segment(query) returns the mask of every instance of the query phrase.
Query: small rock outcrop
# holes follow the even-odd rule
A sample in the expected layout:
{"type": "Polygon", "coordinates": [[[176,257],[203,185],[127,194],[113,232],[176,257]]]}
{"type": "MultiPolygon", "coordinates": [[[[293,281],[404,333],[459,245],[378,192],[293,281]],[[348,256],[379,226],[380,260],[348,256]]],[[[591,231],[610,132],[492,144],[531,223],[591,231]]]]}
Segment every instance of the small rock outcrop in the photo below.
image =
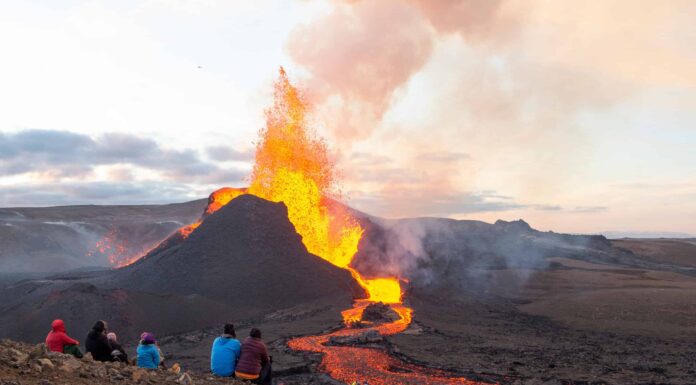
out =
{"type": "Polygon", "coordinates": [[[180,373],[176,370],[147,370],[117,362],[109,362],[105,363],[94,361],[88,353],[82,359],[78,359],[73,356],[49,351],[44,344],[33,345],[4,339],[0,343],[0,385],[45,385],[74,384],[83,385],[106,384],[114,384],[127,385],[133,384],[146,385],[169,384],[196,385],[243,385],[243,382],[232,379],[220,379],[207,375],[201,376],[184,371],[180,373]]]}
{"type": "Polygon", "coordinates": [[[390,306],[380,302],[378,303],[373,303],[367,306],[364,310],[361,319],[361,321],[376,323],[383,323],[392,322],[401,318],[390,306]]]}

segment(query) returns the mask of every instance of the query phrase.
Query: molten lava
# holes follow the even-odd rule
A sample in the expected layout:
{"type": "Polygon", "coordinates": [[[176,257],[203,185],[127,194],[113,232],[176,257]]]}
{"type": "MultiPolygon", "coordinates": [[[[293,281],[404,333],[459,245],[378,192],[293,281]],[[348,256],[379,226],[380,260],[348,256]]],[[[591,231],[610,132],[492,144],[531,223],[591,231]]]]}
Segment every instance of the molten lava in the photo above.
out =
{"type": "Polygon", "coordinates": [[[131,264],[138,260],[144,253],[142,252],[150,248],[146,248],[142,250],[133,250],[133,248],[129,246],[127,239],[119,234],[113,227],[100,239],[95,244],[91,250],[87,252],[88,257],[98,254],[106,255],[111,266],[115,268],[123,267],[131,264]]]}
{"type": "Polygon", "coordinates": [[[387,303],[400,303],[402,294],[398,278],[365,279],[354,269],[349,266],[358,249],[358,245],[363,233],[362,227],[343,207],[334,203],[336,178],[333,164],[329,158],[326,145],[309,127],[306,120],[308,104],[297,88],[290,83],[284,70],[280,68],[280,77],[274,87],[274,105],[266,111],[266,127],[260,131],[261,139],[257,146],[249,193],[274,202],[284,202],[288,209],[289,220],[296,228],[309,252],[318,256],[341,268],[346,268],[366,291],[371,301],[381,301],[387,303]]]}
{"type": "MultiPolygon", "coordinates": [[[[384,350],[368,348],[326,345],[331,337],[353,335],[366,332],[374,329],[382,335],[391,335],[399,333],[405,330],[411,322],[412,309],[401,305],[391,305],[392,309],[399,313],[400,319],[396,321],[367,328],[359,329],[345,328],[329,334],[296,338],[289,341],[288,346],[295,350],[323,353],[320,369],[326,372],[333,378],[341,382],[350,383],[354,381],[376,385],[418,384],[443,385],[457,384],[464,385],[483,385],[483,383],[455,376],[445,371],[422,367],[404,362],[391,356],[384,350]]],[[[361,312],[369,302],[358,301],[352,310],[359,308],[361,312]]]]}
{"type": "Polygon", "coordinates": [[[183,238],[187,238],[194,230],[200,226],[206,216],[212,214],[227,204],[233,199],[241,195],[247,193],[245,189],[227,187],[223,187],[213,192],[209,197],[208,203],[205,209],[203,216],[196,222],[181,228],[178,231],[183,238]]]}

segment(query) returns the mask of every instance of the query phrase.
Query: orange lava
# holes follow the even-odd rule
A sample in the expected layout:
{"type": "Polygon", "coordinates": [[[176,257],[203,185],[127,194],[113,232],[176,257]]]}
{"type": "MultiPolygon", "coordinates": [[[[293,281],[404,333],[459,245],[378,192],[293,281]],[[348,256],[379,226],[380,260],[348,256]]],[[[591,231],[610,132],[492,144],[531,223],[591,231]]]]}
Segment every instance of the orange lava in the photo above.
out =
{"type": "Polygon", "coordinates": [[[224,187],[215,191],[209,196],[208,203],[201,218],[196,222],[180,228],[178,231],[183,238],[187,238],[194,230],[200,226],[206,216],[210,215],[217,211],[238,196],[246,193],[246,189],[228,187],[224,187]]]}
{"type": "Polygon", "coordinates": [[[266,111],[266,127],[260,131],[260,140],[257,146],[249,193],[274,202],[284,202],[288,209],[288,216],[309,252],[318,256],[341,268],[348,269],[360,285],[368,292],[370,300],[391,303],[401,303],[402,292],[398,279],[391,277],[365,279],[349,265],[358,250],[358,245],[364,230],[344,207],[338,205],[328,198],[336,198],[336,175],[324,141],[318,138],[307,124],[308,103],[300,92],[289,81],[285,72],[281,67],[278,79],[274,87],[274,105],[266,111]]]}
{"type": "MultiPolygon", "coordinates": [[[[361,384],[366,382],[372,385],[427,384],[438,385],[452,384],[477,385],[486,384],[460,377],[456,377],[445,371],[422,367],[404,362],[391,356],[383,349],[345,346],[331,346],[325,345],[331,337],[353,335],[375,330],[384,335],[390,335],[399,333],[405,330],[411,322],[412,309],[397,304],[390,306],[402,317],[397,321],[368,328],[355,329],[345,328],[329,334],[296,338],[289,341],[288,346],[295,350],[319,353],[323,354],[319,369],[327,373],[333,378],[341,382],[350,383],[356,381],[361,384]]],[[[355,307],[347,312],[354,314],[361,313],[370,301],[357,301],[355,307]]]]}
{"type": "Polygon", "coordinates": [[[130,265],[139,259],[142,255],[147,254],[143,252],[151,247],[147,247],[142,250],[133,251],[129,245],[127,240],[122,237],[115,229],[110,229],[103,237],[97,241],[92,249],[86,253],[89,256],[93,256],[97,254],[107,255],[109,263],[113,268],[118,268],[130,265]]]}
{"type": "Polygon", "coordinates": [[[209,197],[209,199],[204,215],[209,215],[215,212],[227,204],[232,200],[237,197],[246,193],[246,189],[239,188],[223,187],[213,192],[209,197]]]}

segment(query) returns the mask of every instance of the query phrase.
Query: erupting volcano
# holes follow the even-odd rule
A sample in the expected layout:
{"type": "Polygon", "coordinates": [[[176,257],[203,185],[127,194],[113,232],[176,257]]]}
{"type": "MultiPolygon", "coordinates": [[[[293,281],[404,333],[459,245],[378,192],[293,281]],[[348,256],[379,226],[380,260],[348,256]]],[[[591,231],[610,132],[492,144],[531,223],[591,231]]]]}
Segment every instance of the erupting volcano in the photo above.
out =
{"type": "MultiPolygon", "coordinates": [[[[367,301],[393,304],[402,303],[402,289],[397,277],[364,277],[350,265],[358,247],[363,231],[360,225],[343,206],[336,203],[340,197],[336,188],[337,181],[334,165],[329,158],[326,145],[309,127],[306,120],[308,103],[296,87],[291,84],[285,72],[281,67],[279,79],[275,82],[273,106],[266,111],[266,126],[260,132],[260,139],[256,149],[255,162],[248,189],[232,188],[222,188],[211,194],[207,208],[199,221],[181,228],[178,232],[185,238],[200,225],[207,215],[212,214],[238,196],[247,193],[275,202],[284,202],[288,209],[288,217],[300,235],[309,252],[322,258],[337,266],[348,270],[368,295],[367,301]]],[[[363,306],[359,306],[356,311],[345,312],[345,321],[350,322],[355,320],[363,306]]]]}
{"type": "Polygon", "coordinates": [[[289,341],[288,346],[297,351],[324,353],[320,369],[340,381],[366,380],[373,384],[419,383],[468,384],[475,383],[463,378],[450,376],[446,372],[423,368],[401,362],[383,350],[354,347],[327,346],[326,342],[332,337],[342,337],[359,335],[368,331],[375,331],[383,336],[396,334],[405,330],[411,322],[413,310],[404,304],[400,277],[390,276],[364,276],[351,264],[357,252],[364,230],[356,218],[339,202],[341,197],[337,188],[338,181],[333,162],[330,160],[325,142],[318,138],[307,122],[308,103],[299,90],[290,83],[282,67],[274,88],[274,104],[265,112],[266,125],[261,131],[256,150],[255,161],[248,188],[221,188],[211,194],[204,212],[199,220],[178,230],[176,236],[186,240],[213,214],[241,195],[248,194],[273,202],[283,202],[287,209],[287,218],[300,236],[307,251],[350,273],[366,294],[365,298],[355,300],[352,308],[341,312],[345,328],[330,334],[296,338],[289,341]],[[391,322],[375,323],[363,319],[363,313],[368,306],[377,303],[387,304],[399,318],[391,322]]]}

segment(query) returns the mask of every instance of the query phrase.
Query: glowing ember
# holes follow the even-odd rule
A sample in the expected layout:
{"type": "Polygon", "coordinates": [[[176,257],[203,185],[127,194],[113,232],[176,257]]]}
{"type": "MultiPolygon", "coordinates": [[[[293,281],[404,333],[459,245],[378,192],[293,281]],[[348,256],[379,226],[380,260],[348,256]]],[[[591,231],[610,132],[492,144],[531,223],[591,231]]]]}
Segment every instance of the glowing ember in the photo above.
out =
{"type": "Polygon", "coordinates": [[[178,230],[178,232],[183,236],[181,237],[186,238],[198,227],[199,227],[203,220],[199,220],[199,221],[183,227],[178,230]]]}
{"type": "Polygon", "coordinates": [[[111,266],[115,268],[123,267],[131,264],[138,260],[143,255],[145,251],[151,249],[148,247],[134,251],[125,238],[119,235],[119,234],[116,230],[112,228],[100,239],[95,244],[91,251],[86,252],[89,257],[98,254],[106,255],[111,266]]]}
{"type": "Polygon", "coordinates": [[[205,215],[209,215],[215,212],[227,204],[233,199],[241,195],[247,193],[245,189],[225,187],[217,190],[210,195],[208,204],[205,210],[205,215]]]}
{"type": "Polygon", "coordinates": [[[206,216],[212,214],[227,204],[232,200],[238,196],[246,193],[246,189],[226,187],[217,190],[210,195],[207,206],[201,219],[196,222],[181,228],[178,231],[183,238],[187,238],[196,228],[198,228],[206,216]]]}

